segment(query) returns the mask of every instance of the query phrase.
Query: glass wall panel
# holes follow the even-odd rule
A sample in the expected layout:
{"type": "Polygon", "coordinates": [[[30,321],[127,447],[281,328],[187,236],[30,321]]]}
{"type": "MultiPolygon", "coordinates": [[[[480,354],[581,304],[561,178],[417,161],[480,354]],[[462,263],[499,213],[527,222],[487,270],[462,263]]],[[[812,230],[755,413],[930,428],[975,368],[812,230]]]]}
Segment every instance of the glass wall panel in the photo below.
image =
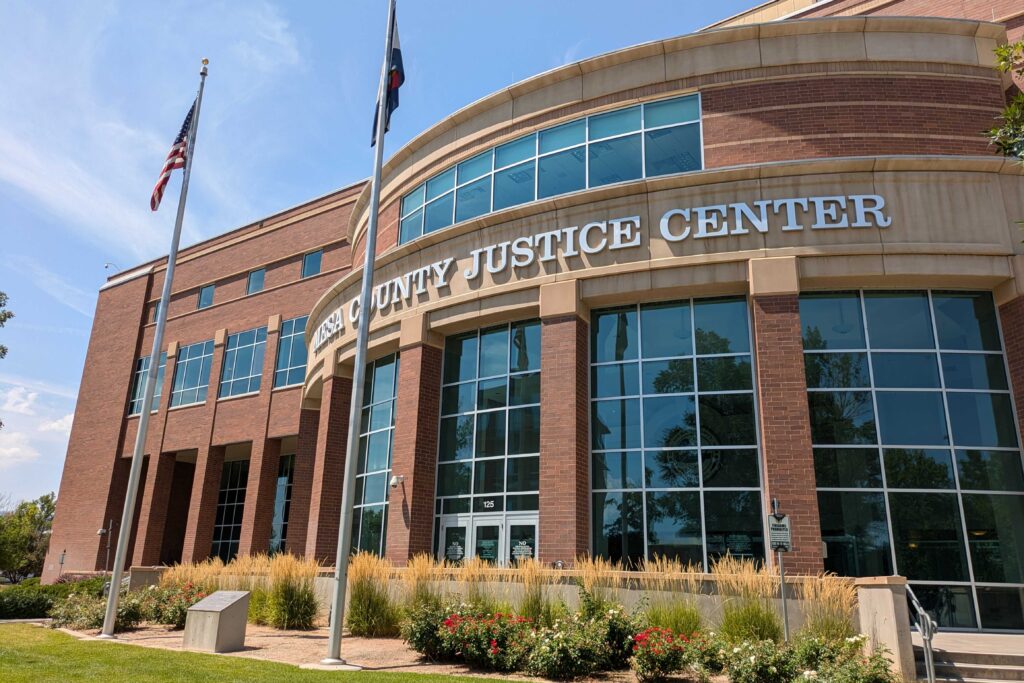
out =
{"type": "Polygon", "coordinates": [[[537,511],[539,502],[540,400],[541,327],[538,320],[500,325],[446,338],[444,354],[436,494],[438,515],[537,511]]]}
{"type": "Polygon", "coordinates": [[[960,628],[1024,629],[1024,618],[1018,600],[1024,579],[1024,470],[994,303],[989,293],[903,291],[802,294],[800,306],[817,486],[827,569],[853,575],[897,573],[908,577],[918,596],[941,625],[960,628]]]}
{"type": "Polygon", "coordinates": [[[698,170],[703,168],[700,96],[696,94],[632,106],[598,114],[544,129],[484,151],[430,178],[401,199],[399,244],[458,222],[535,200],[613,183],[698,170]]]}
{"type": "Polygon", "coordinates": [[[398,354],[390,354],[367,364],[362,404],[359,449],[352,529],[352,551],[365,551],[383,556],[386,545],[386,526],[394,425],[393,417],[400,365],[398,354]]]}
{"type": "Polygon", "coordinates": [[[653,303],[594,311],[591,323],[591,425],[594,552],[615,561],[633,563],[658,555],[706,566],[724,553],[763,559],[764,547],[761,487],[747,305],[742,297],[653,303]]]}

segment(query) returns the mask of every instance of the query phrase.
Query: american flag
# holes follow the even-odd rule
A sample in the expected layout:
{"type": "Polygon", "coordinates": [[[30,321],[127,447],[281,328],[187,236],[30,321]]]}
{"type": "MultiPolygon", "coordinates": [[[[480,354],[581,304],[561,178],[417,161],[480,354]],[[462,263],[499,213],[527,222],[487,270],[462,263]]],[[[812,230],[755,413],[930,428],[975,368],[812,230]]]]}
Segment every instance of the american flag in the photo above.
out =
{"type": "Polygon", "coordinates": [[[159,177],[154,187],[151,199],[151,211],[157,211],[171,174],[174,169],[185,167],[189,133],[196,106],[195,101],[187,114],[180,130],[172,145],[166,158],[159,177]]]}

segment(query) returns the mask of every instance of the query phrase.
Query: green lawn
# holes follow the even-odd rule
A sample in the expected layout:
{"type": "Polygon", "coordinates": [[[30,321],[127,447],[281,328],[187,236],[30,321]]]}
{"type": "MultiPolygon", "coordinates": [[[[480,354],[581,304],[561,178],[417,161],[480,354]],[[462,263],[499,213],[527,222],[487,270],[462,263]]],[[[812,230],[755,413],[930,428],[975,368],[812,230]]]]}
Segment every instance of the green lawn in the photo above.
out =
{"type": "Polygon", "coordinates": [[[349,683],[430,683],[451,680],[471,681],[479,683],[481,679],[436,675],[384,672],[339,672],[303,670],[293,666],[233,657],[177,652],[125,645],[79,640],[61,632],[26,624],[0,625],[0,678],[4,683],[75,682],[159,682],[176,681],[229,682],[270,681],[277,683],[319,683],[329,681],[349,683]]]}

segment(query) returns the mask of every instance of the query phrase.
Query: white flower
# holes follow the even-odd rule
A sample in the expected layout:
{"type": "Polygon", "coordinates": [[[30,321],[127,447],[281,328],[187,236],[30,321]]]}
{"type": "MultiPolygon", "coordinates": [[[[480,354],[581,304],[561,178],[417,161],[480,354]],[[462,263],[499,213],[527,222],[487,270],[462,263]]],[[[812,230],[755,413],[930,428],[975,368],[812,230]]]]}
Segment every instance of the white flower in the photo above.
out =
{"type": "Polygon", "coordinates": [[[734,654],[740,652],[740,648],[738,647],[734,647],[733,652],[734,654]]]}
{"type": "Polygon", "coordinates": [[[814,670],[805,670],[802,675],[805,679],[814,680],[818,678],[818,673],[814,670]]]}
{"type": "Polygon", "coordinates": [[[756,657],[755,656],[751,656],[750,659],[751,664],[754,664],[755,662],[756,657]]]}

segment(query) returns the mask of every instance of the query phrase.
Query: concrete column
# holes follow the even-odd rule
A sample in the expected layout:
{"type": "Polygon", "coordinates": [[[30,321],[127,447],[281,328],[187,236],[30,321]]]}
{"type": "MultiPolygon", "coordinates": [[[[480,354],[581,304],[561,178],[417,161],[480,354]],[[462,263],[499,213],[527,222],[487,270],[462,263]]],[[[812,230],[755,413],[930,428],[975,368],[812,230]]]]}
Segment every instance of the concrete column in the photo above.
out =
{"type": "Polygon", "coordinates": [[[279,439],[256,439],[252,444],[245,505],[243,511],[243,517],[238,554],[243,555],[268,552],[270,535],[273,518],[281,443],[279,439]]]}
{"type": "Polygon", "coordinates": [[[911,634],[906,591],[906,578],[897,576],[856,579],[859,631],[867,636],[872,650],[886,648],[892,671],[899,679],[908,681],[917,680],[915,658],[911,634]]]}
{"type": "MultiPolygon", "coordinates": [[[[785,556],[786,570],[795,574],[816,574],[823,570],[822,545],[817,499],[800,321],[796,259],[791,257],[753,259],[750,263],[750,281],[761,441],[764,464],[765,515],[770,514],[772,497],[779,498],[781,510],[791,518],[793,550],[785,556]]],[[[774,562],[774,553],[767,551],[769,563],[774,562]]]]}
{"type": "Polygon", "coordinates": [[[311,489],[305,556],[333,563],[336,552],[349,414],[352,386],[351,377],[330,376],[323,383],[322,395],[311,489]]]}
{"type": "Polygon", "coordinates": [[[575,281],[541,286],[542,343],[541,366],[540,499],[538,543],[539,559],[547,564],[561,560],[570,564],[576,557],[589,553],[590,498],[589,467],[589,325],[579,299],[575,281]]]}
{"type": "Polygon", "coordinates": [[[174,475],[175,453],[151,455],[147,456],[147,474],[144,486],[140,492],[140,504],[132,560],[132,564],[143,566],[158,565],[162,554],[162,547],[174,475]]]}
{"type": "Polygon", "coordinates": [[[225,446],[206,446],[198,449],[195,471],[182,555],[182,562],[201,561],[210,556],[218,497],[224,462],[225,446]]]}
{"type": "Polygon", "coordinates": [[[305,555],[316,450],[319,421],[319,411],[303,408],[300,412],[296,451],[293,469],[293,482],[288,524],[288,531],[285,543],[286,551],[298,556],[305,555]]]}
{"type": "Polygon", "coordinates": [[[389,490],[389,505],[386,542],[386,557],[399,566],[415,555],[431,552],[434,514],[435,485],[443,339],[427,331],[425,316],[415,316],[402,321],[400,348],[400,359],[392,453],[392,475],[405,478],[398,488],[389,490]]]}

